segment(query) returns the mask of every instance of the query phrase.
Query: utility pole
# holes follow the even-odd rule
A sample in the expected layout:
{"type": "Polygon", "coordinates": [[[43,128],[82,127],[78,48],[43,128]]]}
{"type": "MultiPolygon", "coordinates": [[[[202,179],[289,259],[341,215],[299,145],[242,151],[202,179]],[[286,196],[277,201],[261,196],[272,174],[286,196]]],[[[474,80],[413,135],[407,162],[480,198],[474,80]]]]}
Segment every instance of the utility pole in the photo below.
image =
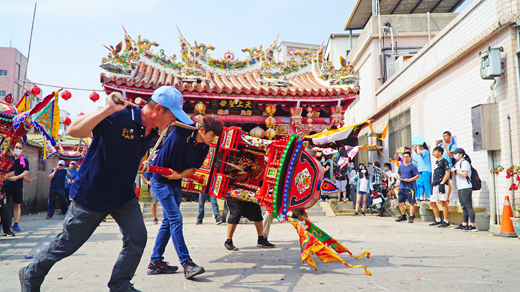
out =
{"type": "MultiPolygon", "coordinates": [[[[21,99],[23,95],[25,90],[25,86],[28,68],[30,52],[31,48],[32,37],[34,25],[35,16],[37,4],[37,2],[35,2],[35,5],[33,15],[31,30],[30,37],[28,52],[27,57],[26,65],[23,83],[21,92],[20,93],[20,99],[21,99]]],[[[26,103],[29,101],[25,101],[25,107],[26,109],[30,106],[26,103]]]]}

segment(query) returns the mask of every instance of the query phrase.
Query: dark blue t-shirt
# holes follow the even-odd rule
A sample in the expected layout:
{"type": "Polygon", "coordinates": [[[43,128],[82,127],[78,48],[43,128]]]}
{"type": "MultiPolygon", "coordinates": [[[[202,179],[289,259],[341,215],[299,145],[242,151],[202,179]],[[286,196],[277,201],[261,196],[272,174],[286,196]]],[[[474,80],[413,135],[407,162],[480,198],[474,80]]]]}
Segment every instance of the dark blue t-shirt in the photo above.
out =
{"type": "Polygon", "coordinates": [[[67,169],[63,168],[65,169],[59,170],[61,169],[57,169],[55,174],[53,178],[51,179],[50,188],[52,190],[63,190],[64,188],[65,178],[67,175],[67,169]]]}
{"type": "MultiPolygon", "coordinates": [[[[191,168],[197,169],[201,167],[209,151],[209,145],[202,143],[197,144],[195,139],[197,131],[188,130],[183,128],[175,127],[165,141],[152,165],[170,168],[180,173],[185,170],[191,168]]],[[[175,187],[181,187],[181,180],[170,180],[159,174],[153,174],[152,178],[161,183],[168,183],[175,187]]]]}
{"type": "MultiPolygon", "coordinates": [[[[24,157],[25,165],[27,166],[23,167],[20,163],[20,158],[16,159],[15,159],[14,163],[10,169],[9,172],[14,171],[15,175],[19,175],[25,171],[29,171],[29,165],[28,160],[24,157]]],[[[4,183],[6,185],[23,187],[23,179],[19,179],[15,181],[5,180],[4,183]]]]}
{"type": "Polygon", "coordinates": [[[131,109],[127,108],[115,113],[101,121],[93,130],[93,140],[70,191],[70,196],[74,201],[91,210],[98,212],[104,212],[120,207],[136,197],[133,187],[140,161],[148,149],[152,141],[157,135],[157,130],[153,129],[149,135],[145,137],[145,128],[142,124],[141,115],[141,108],[131,109]]]}
{"type": "MultiPolygon", "coordinates": [[[[415,177],[415,176],[420,174],[417,167],[415,165],[411,164],[407,166],[404,163],[399,166],[398,173],[400,174],[401,178],[402,179],[407,179],[415,177]]],[[[401,180],[399,188],[402,189],[408,189],[416,191],[415,190],[415,181],[409,182],[404,182],[406,181],[401,180]]]]}

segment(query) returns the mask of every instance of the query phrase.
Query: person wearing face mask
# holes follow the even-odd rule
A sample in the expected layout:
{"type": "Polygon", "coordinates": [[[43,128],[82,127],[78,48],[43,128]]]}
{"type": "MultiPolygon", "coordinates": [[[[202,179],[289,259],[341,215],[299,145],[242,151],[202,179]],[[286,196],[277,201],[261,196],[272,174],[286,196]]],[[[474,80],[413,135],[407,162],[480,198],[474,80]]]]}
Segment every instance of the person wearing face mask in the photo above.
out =
{"type": "Polygon", "coordinates": [[[164,142],[152,165],[169,168],[171,173],[167,175],[153,174],[151,182],[152,191],[162,205],[163,211],[163,220],[156,239],[147,272],[148,275],[165,274],[174,273],[178,268],[163,261],[163,254],[168,243],[171,238],[180,262],[184,269],[185,278],[190,279],[205,272],[204,268],[195,264],[191,258],[183,236],[183,218],[179,208],[182,201],[182,189],[181,184],[182,178],[192,176],[197,169],[201,167],[209,151],[209,144],[218,136],[222,134],[224,126],[223,122],[215,116],[205,116],[198,130],[191,130],[175,127],[164,142]]]}
{"type": "MultiPolygon", "coordinates": [[[[332,166],[330,159],[329,159],[324,155],[320,152],[317,152],[317,156],[322,165],[324,169],[324,179],[328,179],[329,180],[331,179],[330,174],[330,170],[332,166]]],[[[328,195],[323,192],[321,192],[321,197],[319,201],[321,202],[328,201],[328,195]]]]}
{"type": "Polygon", "coordinates": [[[15,161],[9,171],[10,172],[15,172],[5,176],[8,179],[4,181],[4,189],[8,200],[12,200],[14,204],[14,212],[12,213],[6,208],[8,216],[2,216],[2,223],[7,226],[7,231],[4,227],[4,233],[8,235],[12,235],[12,233],[9,229],[11,225],[11,214],[14,214],[14,224],[11,228],[15,231],[21,231],[18,225],[21,213],[21,205],[23,202],[23,182],[29,171],[29,163],[27,159],[23,157],[22,153],[23,147],[22,143],[18,142],[15,145],[13,152],[15,161]]]}
{"type": "Polygon", "coordinates": [[[471,178],[471,160],[462,148],[458,148],[451,152],[457,161],[451,170],[451,172],[455,175],[458,192],[458,198],[463,211],[463,221],[456,229],[466,231],[477,231],[475,224],[475,213],[472,204],[472,184],[469,178],[471,178]],[[471,225],[467,225],[470,220],[471,225]]]}
{"type": "Polygon", "coordinates": [[[366,217],[365,212],[367,204],[367,195],[373,192],[372,182],[369,174],[364,164],[360,164],[358,173],[353,179],[356,187],[357,195],[355,205],[355,212],[354,217],[359,215],[359,204],[362,200],[362,215],[366,217]]]}

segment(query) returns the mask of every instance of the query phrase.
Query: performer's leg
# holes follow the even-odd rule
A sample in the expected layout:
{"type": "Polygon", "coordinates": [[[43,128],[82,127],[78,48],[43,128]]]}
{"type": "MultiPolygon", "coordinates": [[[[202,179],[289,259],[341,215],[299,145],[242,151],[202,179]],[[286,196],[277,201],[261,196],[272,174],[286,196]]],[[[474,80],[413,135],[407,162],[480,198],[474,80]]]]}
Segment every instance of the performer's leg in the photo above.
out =
{"type": "Polygon", "coordinates": [[[55,203],[57,195],[58,195],[56,190],[50,190],[49,192],[48,207],[47,216],[49,217],[53,217],[55,209],[55,203]]]}
{"type": "Polygon", "coordinates": [[[90,237],[99,224],[106,216],[108,212],[95,212],[83,207],[75,202],[72,202],[71,206],[68,211],[63,222],[63,230],[44,248],[40,252],[29,265],[24,270],[24,283],[35,290],[40,287],[45,277],[54,264],[64,258],[69,256],[82,246],[86,240],[90,237]]]}
{"type": "Polygon", "coordinates": [[[170,205],[175,203],[175,200],[173,198],[173,189],[165,184],[158,183],[154,180],[152,180],[152,191],[163,207],[163,219],[158,233],[156,239],[151,258],[151,263],[156,263],[164,259],[163,255],[167,244],[171,236],[171,229],[166,210],[170,205]]]}
{"type": "Polygon", "coordinates": [[[254,223],[257,233],[258,236],[260,237],[264,237],[263,234],[263,221],[255,221],[254,223]]]}
{"type": "Polygon", "coordinates": [[[182,187],[171,187],[170,185],[166,185],[172,189],[172,196],[168,197],[169,199],[160,202],[163,206],[163,213],[165,212],[169,222],[170,222],[170,230],[172,241],[176,250],[180,262],[183,267],[190,258],[189,252],[185,243],[183,232],[183,222],[182,215],[179,209],[179,207],[182,201],[182,187]]]}
{"type": "Polygon", "coordinates": [[[157,204],[152,204],[151,207],[151,209],[154,219],[157,219],[157,204]]]}
{"type": "Polygon", "coordinates": [[[232,240],[233,236],[237,226],[237,224],[228,223],[227,230],[227,238],[228,240],[232,240]]]}
{"type": "Polygon", "coordinates": [[[111,278],[108,284],[110,291],[127,291],[131,286],[130,280],[132,279],[141,259],[144,250],[146,245],[147,237],[147,233],[143,218],[137,198],[134,199],[122,206],[110,212],[110,213],[118,225],[123,236],[123,247],[113,268],[111,278]]]}

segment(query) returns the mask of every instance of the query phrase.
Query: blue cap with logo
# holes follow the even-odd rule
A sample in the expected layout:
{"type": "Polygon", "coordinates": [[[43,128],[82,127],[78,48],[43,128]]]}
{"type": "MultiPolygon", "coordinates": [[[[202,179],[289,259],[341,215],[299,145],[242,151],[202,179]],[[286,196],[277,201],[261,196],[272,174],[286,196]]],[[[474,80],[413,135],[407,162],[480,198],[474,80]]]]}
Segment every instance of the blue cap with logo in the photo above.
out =
{"type": "Polygon", "coordinates": [[[176,118],[176,119],[185,124],[193,124],[192,120],[183,110],[183,104],[184,102],[182,94],[173,86],[162,86],[155,90],[151,98],[155,102],[169,109],[176,118]]]}

